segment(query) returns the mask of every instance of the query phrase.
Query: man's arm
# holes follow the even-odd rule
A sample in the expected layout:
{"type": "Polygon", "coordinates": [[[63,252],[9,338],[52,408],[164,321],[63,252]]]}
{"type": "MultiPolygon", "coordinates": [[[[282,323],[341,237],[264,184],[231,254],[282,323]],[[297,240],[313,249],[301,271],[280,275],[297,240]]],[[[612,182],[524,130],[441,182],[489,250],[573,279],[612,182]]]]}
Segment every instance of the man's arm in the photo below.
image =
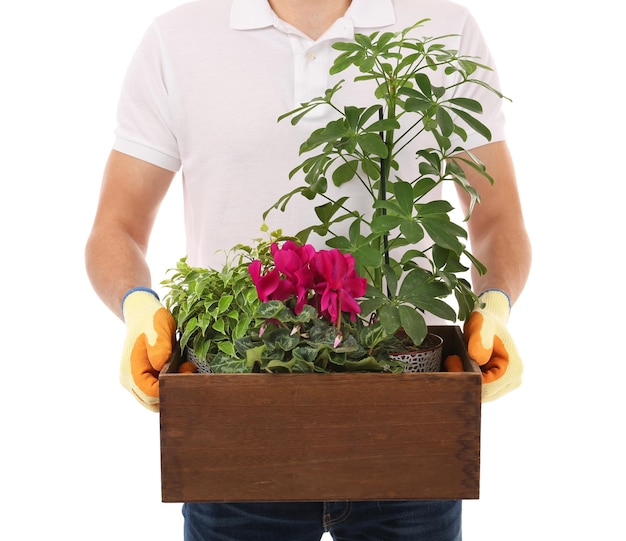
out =
{"type": "Polygon", "coordinates": [[[103,301],[118,317],[122,317],[121,304],[124,294],[131,288],[140,286],[151,287],[151,277],[145,258],[150,234],[159,207],[170,185],[175,173],[113,150],[106,165],[99,202],[92,230],[87,242],[85,255],[87,272],[95,291],[103,301]]]}
{"type": "MultiPolygon", "coordinates": [[[[506,142],[496,142],[475,149],[471,152],[486,165],[487,171],[494,179],[493,186],[483,177],[469,167],[465,168],[468,180],[480,194],[481,202],[475,206],[468,225],[472,253],[487,267],[487,273],[481,277],[473,268],[472,275],[473,290],[478,294],[489,289],[498,289],[508,293],[512,304],[518,297],[526,284],[531,264],[531,248],[524,222],[513,164],[506,142]]],[[[459,195],[466,212],[469,200],[466,194],[459,188],[459,195]]]]}

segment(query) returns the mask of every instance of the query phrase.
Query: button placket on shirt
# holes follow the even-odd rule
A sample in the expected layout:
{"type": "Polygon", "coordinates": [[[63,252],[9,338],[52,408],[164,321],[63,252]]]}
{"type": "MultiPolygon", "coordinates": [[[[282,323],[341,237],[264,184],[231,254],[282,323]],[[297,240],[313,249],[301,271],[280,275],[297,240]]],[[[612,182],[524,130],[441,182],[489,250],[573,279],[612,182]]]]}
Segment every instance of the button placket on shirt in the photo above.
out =
{"type": "Polygon", "coordinates": [[[329,49],[330,45],[328,42],[318,43],[303,43],[304,37],[290,35],[292,43],[294,56],[294,91],[295,105],[308,101],[323,94],[330,85],[329,63],[330,53],[329,49]]]}
{"type": "MultiPolygon", "coordinates": [[[[320,40],[314,41],[297,31],[287,31],[292,48],[294,63],[294,107],[321,95],[331,86],[330,66],[338,51],[332,48],[332,43],[338,38],[350,38],[353,34],[353,28],[347,19],[343,18],[335,23],[320,40]]],[[[309,118],[323,114],[322,107],[310,113],[309,118]]]]}

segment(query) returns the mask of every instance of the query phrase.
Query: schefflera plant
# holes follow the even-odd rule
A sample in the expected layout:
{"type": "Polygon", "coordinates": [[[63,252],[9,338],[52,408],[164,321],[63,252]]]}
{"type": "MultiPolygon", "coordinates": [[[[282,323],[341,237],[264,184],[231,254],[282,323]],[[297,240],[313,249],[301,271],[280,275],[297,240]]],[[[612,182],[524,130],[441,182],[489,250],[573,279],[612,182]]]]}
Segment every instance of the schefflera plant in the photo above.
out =
{"type": "Polygon", "coordinates": [[[448,181],[455,183],[470,197],[466,221],[481,197],[468,181],[462,165],[470,168],[494,183],[483,163],[461,145],[453,145],[451,138],[465,142],[470,129],[491,141],[491,131],[477,117],[483,112],[479,101],[459,95],[459,86],[479,84],[503,98],[503,94],[478,78],[478,72],[492,69],[445,46],[445,40],[452,36],[413,37],[412,33],[429,20],[424,19],[399,32],[356,34],[354,42],[338,42],[332,46],[339,51],[330,71],[336,75],[355,65],[360,74],[353,80],[373,86],[372,104],[364,107],[336,105],[345,80],[341,80],[324,94],[281,116],[279,121],[289,117],[294,125],[318,107],[331,107],[338,117],[312,132],[299,148],[305,159],[290,172],[290,178],[302,171],[305,183],[284,195],[264,214],[264,218],[274,209],[284,210],[295,195],[322,202],[314,208],[319,221],[294,235],[304,244],[312,232],[326,239],[326,245],[354,255],[357,272],[368,279],[367,295],[361,302],[362,314],[372,314],[371,332],[391,336],[402,328],[416,345],[420,345],[428,332],[423,312],[429,312],[450,321],[467,318],[477,299],[464,275],[471,264],[482,274],[487,269],[467,250],[467,229],[452,219],[453,205],[447,200],[431,200],[427,196],[442,183],[448,181]],[[368,215],[352,207],[349,193],[333,199],[328,190],[329,179],[337,187],[356,182],[370,195],[372,210],[368,215]],[[399,171],[397,156],[423,132],[431,133],[432,147],[416,150],[416,167],[409,171],[399,171]],[[433,84],[430,74],[444,70],[444,87],[433,84]],[[433,241],[424,249],[419,250],[414,247],[427,238],[433,241]],[[453,294],[456,307],[449,302],[453,294]]]}

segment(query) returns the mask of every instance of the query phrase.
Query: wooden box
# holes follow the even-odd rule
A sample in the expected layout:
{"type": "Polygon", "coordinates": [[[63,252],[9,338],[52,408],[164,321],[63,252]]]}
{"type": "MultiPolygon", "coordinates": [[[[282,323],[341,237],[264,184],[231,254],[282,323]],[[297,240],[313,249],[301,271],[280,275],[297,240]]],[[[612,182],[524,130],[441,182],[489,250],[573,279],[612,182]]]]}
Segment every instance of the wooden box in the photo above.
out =
{"type": "Polygon", "coordinates": [[[308,501],[418,499],[476,499],[479,494],[481,371],[468,356],[459,328],[455,326],[435,326],[430,329],[444,337],[444,356],[453,353],[461,355],[466,371],[454,373],[386,374],[378,373],[288,374],[176,374],[179,358],[174,356],[160,375],[160,397],[162,496],[163,502],[308,501]]]}

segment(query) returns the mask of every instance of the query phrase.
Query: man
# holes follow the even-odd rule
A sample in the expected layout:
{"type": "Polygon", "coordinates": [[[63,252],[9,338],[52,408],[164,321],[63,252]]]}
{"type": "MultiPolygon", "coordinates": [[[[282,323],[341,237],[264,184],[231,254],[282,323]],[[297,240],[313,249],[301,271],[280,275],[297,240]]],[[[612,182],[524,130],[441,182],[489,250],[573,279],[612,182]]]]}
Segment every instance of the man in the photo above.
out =
{"type": "MultiPolygon", "coordinates": [[[[293,128],[288,122],[276,123],[277,116],[324,92],[335,80],[327,73],[334,56],[331,43],[352,38],[355,32],[397,31],[423,18],[433,21],[423,32],[427,35],[461,34],[461,53],[480,57],[483,64],[492,61],[474,20],[465,9],[445,0],[201,0],[181,7],[157,19],[146,34],[128,70],[120,102],[115,144],[106,166],[99,205],[86,250],[86,266],[94,288],[106,305],[126,323],[128,333],[122,360],[121,381],[147,408],[158,410],[158,372],[171,350],[175,323],[151,289],[151,275],[145,259],[151,229],[159,207],[177,172],[182,169],[188,259],[194,266],[218,265],[217,252],[257,236],[262,213],[293,186],[286,176],[298,159],[298,146],[313,128],[328,121],[312,114],[293,128]]],[[[472,276],[473,287],[483,301],[465,327],[471,355],[484,367],[483,399],[495,399],[520,384],[522,366],[506,326],[509,309],[524,287],[530,264],[530,249],[522,215],[512,162],[506,145],[499,101],[487,101],[484,120],[495,135],[490,143],[470,135],[473,151],[496,180],[493,187],[470,170],[468,176],[483,198],[468,224],[473,253],[489,268],[485,276],[472,276]]],[[[461,540],[461,502],[345,502],[270,504],[184,504],[185,540],[318,539],[326,529],[339,539],[461,540]]],[[[297,212],[277,223],[288,233],[312,222],[305,199],[297,212]]],[[[496,73],[490,82],[497,87],[496,73]]]]}

